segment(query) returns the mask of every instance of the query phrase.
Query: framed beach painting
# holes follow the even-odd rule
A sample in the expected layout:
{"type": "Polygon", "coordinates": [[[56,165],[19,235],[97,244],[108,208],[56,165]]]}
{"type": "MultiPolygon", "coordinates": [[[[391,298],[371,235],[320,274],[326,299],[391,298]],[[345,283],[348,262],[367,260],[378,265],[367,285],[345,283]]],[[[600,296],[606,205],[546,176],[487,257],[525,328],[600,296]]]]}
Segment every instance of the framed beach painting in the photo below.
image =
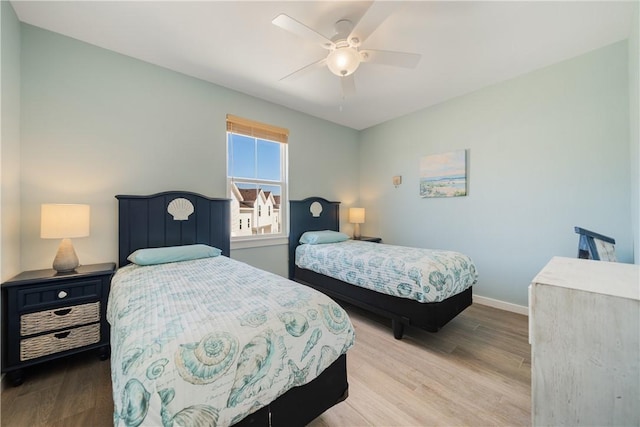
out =
{"type": "Polygon", "coordinates": [[[466,150],[457,150],[444,153],[425,156],[420,159],[420,196],[423,198],[437,198],[467,196],[466,157],[466,150]]]}

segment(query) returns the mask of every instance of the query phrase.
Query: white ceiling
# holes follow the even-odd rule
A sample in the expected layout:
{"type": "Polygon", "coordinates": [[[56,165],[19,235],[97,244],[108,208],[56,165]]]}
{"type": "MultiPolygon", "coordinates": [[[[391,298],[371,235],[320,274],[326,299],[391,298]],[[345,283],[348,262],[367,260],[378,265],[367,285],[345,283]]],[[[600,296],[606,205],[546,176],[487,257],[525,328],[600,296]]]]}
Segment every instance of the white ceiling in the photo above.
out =
{"type": "Polygon", "coordinates": [[[366,48],[420,53],[422,58],[416,69],[410,70],[375,64],[362,64],[355,74],[357,95],[343,99],[339,78],[322,67],[293,80],[279,80],[286,75],[327,55],[326,49],[272,25],[271,20],[280,13],[285,13],[329,38],[334,34],[334,22],[344,18],[357,22],[371,2],[262,1],[11,1],[21,21],[251,95],[355,129],[363,129],[481,88],[627,38],[630,32],[633,2],[554,2],[424,1],[395,2],[396,9],[362,45],[366,48]]]}

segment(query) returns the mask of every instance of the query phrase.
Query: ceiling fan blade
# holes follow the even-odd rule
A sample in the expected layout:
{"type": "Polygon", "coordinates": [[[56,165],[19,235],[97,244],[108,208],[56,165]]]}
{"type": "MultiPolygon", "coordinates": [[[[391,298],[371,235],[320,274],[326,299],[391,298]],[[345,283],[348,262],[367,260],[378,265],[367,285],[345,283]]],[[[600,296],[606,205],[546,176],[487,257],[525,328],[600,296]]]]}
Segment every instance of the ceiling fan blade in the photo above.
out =
{"type": "Polygon", "coordinates": [[[272,20],[273,24],[285,30],[311,41],[319,44],[326,49],[334,48],[334,43],[330,40],[319,33],[285,14],[280,14],[272,20]]]}
{"type": "Polygon", "coordinates": [[[356,92],[355,80],[353,74],[346,76],[341,78],[342,94],[343,98],[355,96],[356,92]]]}
{"type": "Polygon", "coordinates": [[[325,66],[326,62],[326,57],[320,60],[307,65],[281,78],[280,81],[285,80],[293,80],[309,72],[314,70],[325,66]]]}
{"type": "Polygon", "coordinates": [[[391,1],[374,1],[361,18],[355,25],[351,33],[348,38],[349,40],[354,37],[358,38],[360,44],[364,43],[365,41],[390,15],[401,7],[401,2],[391,1]]]}
{"type": "Polygon", "coordinates": [[[360,51],[363,62],[381,64],[407,68],[415,68],[419,62],[421,58],[420,54],[393,51],[371,50],[370,49],[360,51]]]}

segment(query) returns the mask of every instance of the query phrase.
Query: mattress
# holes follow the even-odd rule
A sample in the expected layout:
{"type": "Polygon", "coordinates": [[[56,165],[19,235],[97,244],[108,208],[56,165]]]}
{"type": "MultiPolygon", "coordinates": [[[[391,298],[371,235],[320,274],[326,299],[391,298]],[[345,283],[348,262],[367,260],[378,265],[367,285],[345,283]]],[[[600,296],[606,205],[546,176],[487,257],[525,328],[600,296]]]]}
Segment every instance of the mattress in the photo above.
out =
{"type": "Polygon", "coordinates": [[[459,252],[405,247],[361,241],[348,240],[344,242],[312,245],[304,244],[297,247],[295,262],[298,267],[337,279],[347,283],[390,295],[414,300],[423,303],[440,302],[465,290],[477,282],[478,276],[476,268],[470,257],[459,252]]]}
{"type": "Polygon", "coordinates": [[[345,311],[325,295],[286,279],[223,256],[151,266],[129,265],[118,270],[113,279],[106,318],[111,325],[111,364],[114,404],[114,425],[138,426],[185,425],[231,425],[271,402],[291,388],[308,383],[354,344],[354,329],[345,311]]]}

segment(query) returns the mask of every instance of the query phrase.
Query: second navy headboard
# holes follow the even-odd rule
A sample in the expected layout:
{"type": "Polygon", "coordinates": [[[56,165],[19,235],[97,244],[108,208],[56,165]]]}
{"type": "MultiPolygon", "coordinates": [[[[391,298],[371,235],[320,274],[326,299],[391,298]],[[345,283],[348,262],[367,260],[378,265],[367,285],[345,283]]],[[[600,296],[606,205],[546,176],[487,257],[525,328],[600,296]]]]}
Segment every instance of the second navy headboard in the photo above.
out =
{"type": "Polygon", "coordinates": [[[317,197],[310,197],[303,200],[290,200],[290,221],[289,244],[289,277],[291,280],[294,276],[295,264],[295,249],[299,244],[299,240],[303,233],[307,231],[330,230],[339,231],[339,208],[340,202],[331,202],[323,198],[317,197]]]}

